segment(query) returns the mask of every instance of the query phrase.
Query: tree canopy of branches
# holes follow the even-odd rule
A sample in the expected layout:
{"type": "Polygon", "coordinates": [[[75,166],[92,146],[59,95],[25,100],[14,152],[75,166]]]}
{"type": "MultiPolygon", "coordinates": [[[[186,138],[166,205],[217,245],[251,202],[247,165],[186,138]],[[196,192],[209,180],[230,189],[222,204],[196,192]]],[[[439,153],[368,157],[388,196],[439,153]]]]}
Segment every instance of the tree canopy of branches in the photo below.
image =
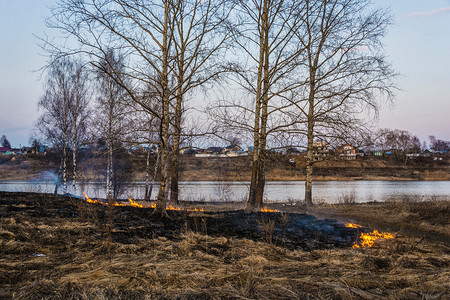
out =
{"type": "Polygon", "coordinates": [[[429,135],[430,143],[430,148],[435,151],[448,150],[450,147],[450,141],[443,140],[439,139],[436,139],[436,137],[432,135],[430,137],[429,135]]]}
{"type": "MultiPolygon", "coordinates": [[[[177,173],[177,151],[169,151],[173,149],[178,150],[181,133],[184,98],[191,89],[204,83],[214,76],[210,73],[213,64],[209,63],[216,52],[221,49],[227,35],[219,30],[229,11],[223,9],[224,1],[200,0],[180,1],[164,0],[159,1],[143,0],[61,0],[53,11],[53,18],[49,20],[48,27],[61,30],[70,39],[74,39],[71,47],[65,48],[48,43],[44,46],[51,52],[55,52],[60,55],[81,54],[87,57],[94,67],[101,69],[126,91],[130,100],[139,106],[141,110],[159,121],[159,133],[161,176],[161,182],[157,200],[157,211],[164,212],[168,192],[171,160],[173,164],[172,173],[177,173]],[[111,63],[107,71],[98,62],[106,56],[108,49],[115,49],[124,55],[124,69],[117,70],[111,63]],[[156,97],[151,98],[160,104],[152,105],[143,96],[150,86],[156,97]]],[[[172,176],[172,194],[176,202],[178,195],[177,176],[172,176]]]]}
{"type": "Polygon", "coordinates": [[[370,0],[313,0],[304,1],[305,5],[299,13],[302,17],[303,25],[295,31],[296,39],[305,49],[303,57],[299,62],[302,66],[299,75],[305,81],[292,98],[292,102],[302,119],[298,126],[298,130],[307,137],[305,200],[306,204],[312,204],[312,176],[314,157],[314,141],[319,140],[326,140],[330,138],[338,138],[345,139],[349,133],[365,127],[365,121],[360,117],[368,110],[377,111],[383,94],[390,96],[392,91],[394,74],[382,51],[381,38],[385,35],[387,26],[392,22],[387,11],[379,8],[373,8],[370,0]]]}
{"type": "Polygon", "coordinates": [[[406,163],[406,153],[420,153],[421,147],[420,139],[416,136],[410,135],[412,134],[405,130],[391,129],[382,129],[377,133],[378,137],[376,142],[378,146],[385,150],[391,151],[395,160],[398,161],[404,160],[406,163]]]}
{"type": "Polygon", "coordinates": [[[381,41],[391,20],[386,10],[371,7],[372,0],[308,0],[304,1],[284,0],[245,0],[61,0],[53,10],[53,16],[48,22],[48,27],[60,30],[68,39],[62,46],[47,42],[44,46],[58,61],[69,55],[80,55],[103,76],[103,83],[120,88],[121,98],[142,117],[143,122],[136,126],[145,136],[136,138],[141,143],[157,143],[159,168],[161,180],[157,198],[157,212],[163,214],[167,200],[178,202],[178,155],[183,141],[188,135],[184,121],[188,106],[186,102],[198,87],[205,87],[214,79],[228,78],[224,90],[239,89],[238,96],[219,100],[210,110],[211,116],[222,125],[213,133],[224,138],[237,135],[241,140],[251,139],[253,144],[252,169],[248,208],[257,209],[262,206],[265,182],[265,158],[269,150],[276,147],[291,147],[303,137],[307,142],[305,201],[312,205],[312,188],[313,144],[316,139],[347,138],[350,132],[364,131],[366,125],[360,114],[368,110],[378,110],[380,94],[390,95],[394,75],[383,54],[381,41]],[[111,52],[121,56],[119,65],[111,52]]]}
{"type": "Polygon", "coordinates": [[[295,88],[298,81],[294,74],[299,56],[302,51],[302,46],[294,41],[295,36],[294,32],[300,24],[300,16],[296,15],[302,5],[301,1],[286,1],[255,0],[251,1],[238,1],[236,16],[236,30],[235,47],[239,57],[229,63],[228,69],[232,74],[231,78],[233,83],[241,88],[250,97],[242,96],[237,100],[231,97],[227,99],[220,100],[211,111],[214,117],[222,124],[223,135],[228,137],[233,130],[237,134],[250,136],[253,141],[252,166],[252,172],[248,203],[248,209],[258,209],[262,206],[265,182],[265,158],[270,146],[268,144],[270,136],[275,137],[292,124],[292,120],[286,117],[284,113],[286,106],[285,98],[295,88]]]}

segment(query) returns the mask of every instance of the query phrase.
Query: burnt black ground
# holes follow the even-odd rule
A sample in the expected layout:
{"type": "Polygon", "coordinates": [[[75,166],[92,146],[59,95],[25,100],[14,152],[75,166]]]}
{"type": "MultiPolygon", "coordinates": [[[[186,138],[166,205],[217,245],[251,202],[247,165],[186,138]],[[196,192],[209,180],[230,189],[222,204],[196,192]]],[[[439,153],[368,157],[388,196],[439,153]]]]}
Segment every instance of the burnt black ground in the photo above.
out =
{"type": "MultiPolygon", "coordinates": [[[[205,206],[209,212],[167,211],[168,217],[162,219],[152,214],[152,210],[129,207],[107,207],[100,204],[94,205],[75,197],[38,194],[0,192],[0,299],[272,299],[448,299],[448,287],[449,245],[417,237],[408,237],[396,232],[396,238],[378,242],[371,248],[352,249],[351,246],[360,233],[355,229],[344,227],[345,221],[350,220],[385,230],[377,221],[389,224],[409,221],[411,211],[411,205],[404,203],[366,206],[356,205],[333,207],[335,211],[342,209],[346,214],[336,215],[341,222],[337,222],[329,214],[321,219],[302,213],[250,213],[238,210],[220,211],[227,206],[205,206]]],[[[448,211],[448,203],[435,202],[422,205],[422,216],[434,223],[412,223],[415,227],[426,228],[438,221],[430,217],[440,211],[448,211]]],[[[307,209],[313,213],[330,207],[317,207],[307,209]]]]}
{"type": "Polygon", "coordinates": [[[188,230],[205,233],[214,236],[218,236],[259,240],[284,246],[289,249],[309,250],[322,249],[343,248],[350,247],[359,237],[361,229],[348,228],[342,223],[332,219],[319,219],[311,215],[294,213],[286,214],[284,223],[282,214],[278,213],[248,212],[241,210],[234,211],[204,212],[167,211],[168,217],[161,218],[152,214],[153,209],[149,208],[121,207],[113,207],[112,210],[100,204],[88,204],[82,199],[48,194],[0,192],[0,214],[1,218],[19,214],[24,218],[32,220],[34,218],[63,218],[67,219],[86,218],[86,212],[101,225],[108,223],[111,219],[113,225],[112,238],[114,242],[132,244],[138,238],[151,238],[161,236],[171,239],[176,239],[180,232],[188,230]]]}

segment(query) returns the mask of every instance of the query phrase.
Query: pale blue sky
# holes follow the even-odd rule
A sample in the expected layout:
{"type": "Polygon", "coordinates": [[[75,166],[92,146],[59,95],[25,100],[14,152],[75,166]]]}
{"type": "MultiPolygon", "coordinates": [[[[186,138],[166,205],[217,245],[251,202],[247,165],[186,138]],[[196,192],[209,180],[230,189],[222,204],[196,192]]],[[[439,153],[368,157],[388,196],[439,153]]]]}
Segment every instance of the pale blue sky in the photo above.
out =
{"type": "MultiPolygon", "coordinates": [[[[401,91],[397,92],[395,106],[382,109],[379,119],[379,127],[405,129],[418,136],[422,141],[432,134],[442,139],[450,140],[450,0],[374,0],[377,4],[391,7],[395,23],[390,29],[389,34],[385,40],[385,49],[395,69],[402,74],[398,81],[401,91]]],[[[38,45],[38,41],[33,35],[42,36],[45,30],[51,35],[45,27],[44,20],[49,14],[48,6],[57,0],[0,0],[0,135],[6,135],[14,147],[27,144],[34,123],[38,116],[37,103],[42,93],[42,84],[39,80],[39,73],[31,72],[44,66],[45,60],[38,45]]]]}

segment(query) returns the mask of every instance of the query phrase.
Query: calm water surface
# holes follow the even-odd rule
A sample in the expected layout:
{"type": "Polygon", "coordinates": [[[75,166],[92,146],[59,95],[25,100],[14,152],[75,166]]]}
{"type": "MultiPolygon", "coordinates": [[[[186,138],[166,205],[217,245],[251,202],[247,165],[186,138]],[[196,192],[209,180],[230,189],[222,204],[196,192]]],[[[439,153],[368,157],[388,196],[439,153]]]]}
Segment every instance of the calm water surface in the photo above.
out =
{"type": "MultiPolygon", "coordinates": [[[[450,200],[450,181],[321,181],[313,183],[313,199],[317,202],[336,203],[350,199],[359,202],[398,200],[450,200]]],[[[180,200],[187,201],[221,201],[228,202],[245,200],[248,195],[250,182],[180,182],[180,200]]],[[[304,181],[283,181],[281,182],[267,182],[264,197],[266,202],[284,202],[304,200],[304,181]]],[[[55,183],[50,181],[34,181],[30,182],[20,181],[0,181],[0,191],[11,191],[32,192],[53,193],[55,189],[55,183]]],[[[104,183],[80,183],[75,191],[70,184],[67,192],[81,196],[84,192],[90,197],[105,198],[105,190],[104,183]]],[[[145,191],[145,186],[143,182],[131,182],[121,197],[131,197],[135,199],[142,199],[145,191]]],[[[156,197],[158,186],[153,187],[152,200],[156,197]]],[[[59,187],[58,192],[62,192],[63,188],[59,187]]]]}

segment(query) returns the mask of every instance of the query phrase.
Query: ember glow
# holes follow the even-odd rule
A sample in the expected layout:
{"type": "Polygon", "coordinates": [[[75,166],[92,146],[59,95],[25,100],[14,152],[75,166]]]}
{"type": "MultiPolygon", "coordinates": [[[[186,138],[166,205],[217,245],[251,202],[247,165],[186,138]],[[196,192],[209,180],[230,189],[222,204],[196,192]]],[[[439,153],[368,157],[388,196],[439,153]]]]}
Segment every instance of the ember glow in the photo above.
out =
{"type": "MultiPolygon", "coordinates": [[[[394,238],[394,237],[391,233],[379,232],[378,230],[374,230],[373,232],[367,233],[361,232],[360,239],[360,243],[354,243],[352,247],[353,248],[355,248],[372,247],[377,239],[387,239],[394,238]]],[[[346,223],[346,227],[353,228],[359,228],[363,226],[357,224],[351,223],[346,223]]]]}
{"type": "Polygon", "coordinates": [[[278,210],[274,209],[270,209],[266,207],[268,206],[266,206],[260,210],[262,211],[260,212],[278,212],[278,210]]]}

